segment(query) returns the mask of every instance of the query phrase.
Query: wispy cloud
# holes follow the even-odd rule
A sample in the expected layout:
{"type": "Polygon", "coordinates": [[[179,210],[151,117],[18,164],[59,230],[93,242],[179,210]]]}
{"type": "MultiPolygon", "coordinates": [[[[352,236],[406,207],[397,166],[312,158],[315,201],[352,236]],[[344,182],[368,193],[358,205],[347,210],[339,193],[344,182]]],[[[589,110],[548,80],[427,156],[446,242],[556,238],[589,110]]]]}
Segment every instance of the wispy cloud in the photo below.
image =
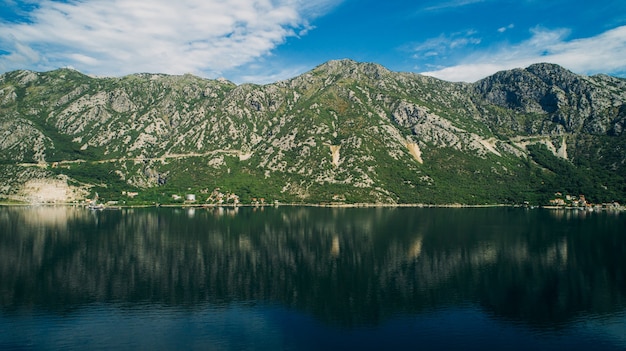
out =
{"type": "Polygon", "coordinates": [[[487,1],[488,0],[453,0],[444,2],[428,6],[423,10],[428,11],[439,11],[444,10],[453,9],[487,1]]]}
{"type": "Polygon", "coordinates": [[[504,27],[500,27],[497,31],[500,33],[502,33],[506,32],[506,31],[514,28],[514,24],[509,24],[509,25],[504,27]]]}
{"type": "Polygon", "coordinates": [[[454,65],[422,73],[450,81],[463,81],[470,82],[475,81],[501,70],[527,66],[533,63],[542,62],[549,62],[561,65],[575,72],[585,74],[621,72],[626,73],[626,26],[622,26],[607,31],[594,37],[571,40],[567,40],[569,30],[549,30],[541,28],[535,28],[531,30],[532,36],[525,41],[514,45],[509,44],[493,47],[486,51],[471,54],[454,65]]]}
{"type": "Polygon", "coordinates": [[[71,66],[87,73],[102,75],[120,75],[137,72],[192,73],[210,77],[251,62],[266,55],[289,38],[304,34],[311,28],[309,24],[312,19],[332,9],[340,0],[325,0],[313,2],[302,0],[176,0],[77,0],[69,2],[42,0],[22,22],[0,22],[0,45],[5,53],[0,56],[0,71],[30,67],[43,70],[66,66],[71,66]]]}
{"type": "Polygon", "coordinates": [[[435,56],[442,57],[455,50],[459,50],[468,46],[477,45],[481,43],[481,39],[477,36],[475,31],[469,29],[469,31],[453,33],[448,35],[441,34],[437,37],[429,39],[411,48],[414,53],[414,58],[425,57],[431,57],[435,56]]]}
{"type": "Polygon", "coordinates": [[[292,66],[291,65],[280,68],[269,67],[265,66],[261,69],[252,67],[251,72],[262,72],[260,73],[249,73],[236,76],[233,78],[236,83],[243,83],[250,82],[258,84],[267,84],[276,82],[294,77],[312,68],[311,67],[298,65],[292,66]]]}

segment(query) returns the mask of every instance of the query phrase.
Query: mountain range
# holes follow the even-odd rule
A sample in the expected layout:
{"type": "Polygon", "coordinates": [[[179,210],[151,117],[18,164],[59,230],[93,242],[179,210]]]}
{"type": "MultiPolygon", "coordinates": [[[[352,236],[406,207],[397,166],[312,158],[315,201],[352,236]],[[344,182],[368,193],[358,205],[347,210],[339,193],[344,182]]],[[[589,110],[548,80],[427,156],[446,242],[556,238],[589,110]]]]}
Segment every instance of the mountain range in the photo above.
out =
{"type": "Polygon", "coordinates": [[[29,202],[60,202],[75,201],[98,194],[101,200],[129,203],[167,203],[184,201],[185,194],[194,194],[196,203],[237,201],[241,202],[423,204],[545,204],[556,196],[583,195],[591,202],[626,202],[626,79],[604,75],[586,76],[575,74],[555,64],[543,63],[498,73],[474,83],[453,83],[418,74],[393,72],[377,64],[340,60],[323,64],[295,78],[265,85],[235,84],[224,79],[210,80],[190,75],[176,76],[143,73],[116,78],[95,78],[67,68],[43,73],[21,70],[0,75],[0,198],[29,202]]]}

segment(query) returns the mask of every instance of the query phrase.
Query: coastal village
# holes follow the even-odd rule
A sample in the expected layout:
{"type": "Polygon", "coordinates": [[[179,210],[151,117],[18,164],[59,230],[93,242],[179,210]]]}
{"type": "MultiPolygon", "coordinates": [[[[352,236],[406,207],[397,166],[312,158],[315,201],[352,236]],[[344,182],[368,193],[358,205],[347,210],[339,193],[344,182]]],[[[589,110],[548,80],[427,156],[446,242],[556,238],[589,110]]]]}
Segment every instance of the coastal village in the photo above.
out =
{"type": "Polygon", "coordinates": [[[577,196],[566,194],[557,191],[554,195],[555,197],[549,201],[550,205],[545,208],[551,208],[574,209],[590,211],[609,210],[622,210],[625,208],[617,202],[604,203],[598,204],[594,204],[588,201],[585,196],[581,194],[577,196]]]}
{"type": "MultiPolygon", "coordinates": [[[[207,189],[201,190],[199,195],[188,193],[183,195],[177,194],[171,194],[171,203],[175,204],[186,205],[226,205],[237,206],[243,204],[240,198],[240,196],[232,192],[222,192],[221,188],[219,186],[211,191],[207,189]]],[[[259,198],[253,197],[247,205],[267,205],[265,198],[259,198]]],[[[133,198],[139,194],[136,192],[122,192],[122,195],[131,198],[133,198]]]]}
{"type": "MultiPolygon", "coordinates": [[[[157,201],[142,199],[139,190],[122,190],[118,196],[108,197],[101,197],[97,194],[90,196],[87,191],[83,190],[79,192],[69,187],[62,178],[54,181],[46,180],[32,181],[28,183],[26,195],[19,199],[10,200],[4,204],[16,203],[21,204],[80,205],[94,209],[142,206],[183,206],[196,207],[219,206],[266,206],[289,205],[306,205],[302,203],[291,204],[274,199],[268,200],[263,197],[247,196],[242,199],[239,194],[217,187],[212,190],[205,188],[196,192],[189,188],[187,192],[162,194],[157,201]]],[[[583,194],[578,195],[556,192],[550,200],[542,204],[533,204],[528,201],[516,204],[500,204],[466,205],[459,203],[434,205],[414,203],[410,204],[354,203],[348,202],[344,194],[334,194],[331,201],[305,204],[311,206],[340,207],[486,207],[503,206],[573,210],[596,211],[626,211],[626,206],[614,201],[599,203],[593,203],[583,194]]]]}
{"type": "MultiPolygon", "coordinates": [[[[191,206],[256,206],[279,205],[278,200],[271,203],[262,198],[252,197],[249,203],[243,203],[237,194],[230,192],[222,192],[221,188],[218,187],[209,193],[208,189],[201,190],[199,197],[191,193],[183,195],[175,194],[171,195],[172,205],[191,206]]],[[[577,196],[556,192],[553,199],[549,200],[549,205],[538,207],[549,209],[563,209],[591,211],[625,211],[626,207],[617,202],[612,202],[597,204],[588,201],[583,194],[577,196]]],[[[119,205],[120,201],[108,201],[103,204],[98,202],[97,193],[95,198],[91,200],[84,200],[83,202],[92,208],[96,208],[100,209],[108,207],[115,207],[119,205]]],[[[339,202],[336,194],[333,201],[335,202],[320,204],[326,206],[347,206],[343,197],[339,202]]],[[[133,198],[137,196],[138,192],[127,192],[125,191],[121,194],[129,198],[133,198]]],[[[435,207],[466,207],[461,205],[445,206],[444,205],[435,207]]],[[[350,204],[354,206],[364,206],[367,204],[350,204]]],[[[414,204],[414,206],[422,207],[427,205],[414,204]]],[[[526,201],[524,207],[531,207],[526,201]]],[[[154,204],[159,207],[162,204],[154,204]]]]}

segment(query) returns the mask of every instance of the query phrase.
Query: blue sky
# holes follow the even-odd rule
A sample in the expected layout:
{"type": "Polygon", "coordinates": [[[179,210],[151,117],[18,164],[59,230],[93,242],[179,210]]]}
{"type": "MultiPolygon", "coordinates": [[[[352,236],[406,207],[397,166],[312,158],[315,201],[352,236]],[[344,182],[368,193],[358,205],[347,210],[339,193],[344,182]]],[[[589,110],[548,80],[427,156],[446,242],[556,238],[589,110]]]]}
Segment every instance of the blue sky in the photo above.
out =
{"type": "Polygon", "coordinates": [[[580,74],[605,73],[626,78],[626,0],[446,0],[442,1],[370,0],[66,0],[0,0],[0,72],[21,69],[45,71],[67,66],[95,76],[118,76],[141,72],[177,74],[190,73],[208,78],[224,77],[237,83],[267,83],[296,76],[328,60],[348,58],[358,61],[379,63],[392,70],[426,74],[450,81],[474,81],[501,70],[527,66],[537,62],[553,62],[580,74]]]}

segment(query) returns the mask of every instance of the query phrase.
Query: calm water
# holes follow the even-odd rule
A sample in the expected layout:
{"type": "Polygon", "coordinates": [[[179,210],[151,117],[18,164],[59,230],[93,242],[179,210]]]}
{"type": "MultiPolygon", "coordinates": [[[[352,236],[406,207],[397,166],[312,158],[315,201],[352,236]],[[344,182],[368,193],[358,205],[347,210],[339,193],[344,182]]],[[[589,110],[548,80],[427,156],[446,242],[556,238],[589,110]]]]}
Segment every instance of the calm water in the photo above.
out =
{"type": "Polygon", "coordinates": [[[626,350],[626,214],[513,209],[330,209],[326,208],[140,209],[97,211],[67,207],[0,208],[0,350],[119,349],[300,350],[355,349],[391,349],[626,350]]]}

